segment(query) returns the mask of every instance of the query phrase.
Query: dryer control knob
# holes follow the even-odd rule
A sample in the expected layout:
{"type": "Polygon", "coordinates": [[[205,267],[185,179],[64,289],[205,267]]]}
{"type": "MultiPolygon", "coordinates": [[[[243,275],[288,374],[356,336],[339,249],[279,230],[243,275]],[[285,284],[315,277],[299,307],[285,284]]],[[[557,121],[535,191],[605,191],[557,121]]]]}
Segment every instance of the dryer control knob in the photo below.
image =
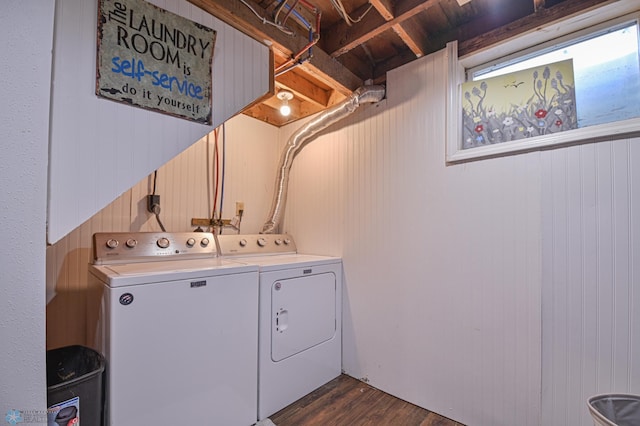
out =
{"type": "Polygon", "coordinates": [[[137,240],[131,238],[127,240],[125,244],[128,248],[133,248],[137,246],[137,240]]]}
{"type": "Polygon", "coordinates": [[[282,240],[281,239],[277,239],[274,241],[277,246],[278,244],[278,246],[282,244],[282,240]]]}
{"type": "Polygon", "coordinates": [[[285,238],[284,240],[284,244],[287,245],[288,245],[292,242],[291,241],[289,238],[285,238]]]}
{"type": "Polygon", "coordinates": [[[242,239],[239,241],[239,245],[242,247],[244,247],[248,244],[247,243],[246,239],[242,239]]]}
{"type": "Polygon", "coordinates": [[[207,247],[209,245],[210,241],[208,238],[203,238],[200,243],[202,247],[207,247]]]}
{"type": "Polygon", "coordinates": [[[165,249],[169,247],[170,243],[170,241],[165,237],[163,237],[159,239],[158,238],[157,243],[158,247],[165,249]]]}
{"type": "Polygon", "coordinates": [[[266,239],[261,237],[262,238],[258,238],[257,242],[258,246],[262,247],[266,246],[267,242],[266,239]]]}
{"type": "Polygon", "coordinates": [[[110,249],[113,249],[117,248],[119,244],[118,240],[114,239],[110,239],[106,242],[106,246],[110,249]]]}
{"type": "Polygon", "coordinates": [[[193,247],[195,244],[195,239],[193,238],[189,238],[186,243],[188,247],[193,247]]]}

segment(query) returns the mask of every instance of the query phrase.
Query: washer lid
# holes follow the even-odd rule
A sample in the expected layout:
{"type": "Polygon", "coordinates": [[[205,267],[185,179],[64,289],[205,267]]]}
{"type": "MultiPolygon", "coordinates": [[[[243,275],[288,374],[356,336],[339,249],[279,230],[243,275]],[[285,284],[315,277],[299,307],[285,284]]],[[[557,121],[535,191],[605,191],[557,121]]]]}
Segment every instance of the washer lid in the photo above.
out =
{"type": "Polygon", "coordinates": [[[260,256],[238,257],[228,257],[225,259],[229,259],[246,264],[251,264],[258,265],[261,271],[265,271],[281,269],[284,267],[309,267],[328,264],[335,264],[341,262],[341,258],[337,257],[299,254],[287,254],[285,255],[268,255],[260,256]]]}
{"type": "Polygon", "coordinates": [[[203,277],[213,277],[239,273],[258,272],[257,265],[241,264],[217,258],[203,259],[175,260],[163,262],[151,262],[104,265],[90,265],[90,272],[111,287],[164,282],[203,277]]]}

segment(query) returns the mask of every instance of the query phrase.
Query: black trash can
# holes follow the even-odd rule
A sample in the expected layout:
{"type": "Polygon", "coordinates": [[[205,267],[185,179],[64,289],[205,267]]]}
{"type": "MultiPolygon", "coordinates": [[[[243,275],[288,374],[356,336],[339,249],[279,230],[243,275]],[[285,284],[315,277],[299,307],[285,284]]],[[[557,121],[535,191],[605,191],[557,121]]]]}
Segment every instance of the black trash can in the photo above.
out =
{"type": "Polygon", "coordinates": [[[87,426],[103,426],[104,404],[104,379],[105,361],[103,356],[97,352],[84,346],[74,345],[47,351],[47,384],[48,426],[73,426],[81,424],[87,426]]]}

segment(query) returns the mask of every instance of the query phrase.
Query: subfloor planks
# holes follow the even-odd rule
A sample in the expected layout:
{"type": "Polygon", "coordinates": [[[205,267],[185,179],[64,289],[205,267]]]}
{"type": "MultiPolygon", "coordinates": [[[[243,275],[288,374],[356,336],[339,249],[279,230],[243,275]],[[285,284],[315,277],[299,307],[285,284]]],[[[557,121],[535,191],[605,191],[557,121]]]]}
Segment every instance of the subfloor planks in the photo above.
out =
{"type": "Polygon", "coordinates": [[[342,375],[270,417],[276,426],[390,426],[464,426],[456,422],[387,394],[347,375],[342,375]]]}

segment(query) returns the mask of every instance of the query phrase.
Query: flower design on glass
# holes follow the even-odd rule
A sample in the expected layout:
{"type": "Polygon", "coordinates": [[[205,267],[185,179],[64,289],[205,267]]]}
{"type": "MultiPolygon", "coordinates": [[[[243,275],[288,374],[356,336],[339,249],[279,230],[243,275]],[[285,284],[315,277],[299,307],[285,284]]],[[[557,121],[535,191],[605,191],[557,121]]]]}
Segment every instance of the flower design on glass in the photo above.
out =
{"type": "Polygon", "coordinates": [[[9,410],[6,415],[5,419],[9,424],[14,425],[15,425],[24,421],[22,417],[21,412],[17,410],[9,410]]]}
{"type": "Polygon", "coordinates": [[[483,125],[482,124],[478,124],[475,128],[475,130],[477,133],[481,133],[484,129],[483,125]]]}
{"type": "Polygon", "coordinates": [[[503,120],[503,124],[506,126],[509,126],[513,124],[514,122],[513,118],[511,117],[507,117],[503,120]]]}
{"type": "Polygon", "coordinates": [[[559,119],[555,121],[555,125],[559,127],[563,124],[562,120],[560,119],[559,119]]]}
{"type": "Polygon", "coordinates": [[[540,109],[535,112],[535,116],[540,119],[542,119],[546,117],[547,113],[547,111],[543,109],[540,109]]]}

